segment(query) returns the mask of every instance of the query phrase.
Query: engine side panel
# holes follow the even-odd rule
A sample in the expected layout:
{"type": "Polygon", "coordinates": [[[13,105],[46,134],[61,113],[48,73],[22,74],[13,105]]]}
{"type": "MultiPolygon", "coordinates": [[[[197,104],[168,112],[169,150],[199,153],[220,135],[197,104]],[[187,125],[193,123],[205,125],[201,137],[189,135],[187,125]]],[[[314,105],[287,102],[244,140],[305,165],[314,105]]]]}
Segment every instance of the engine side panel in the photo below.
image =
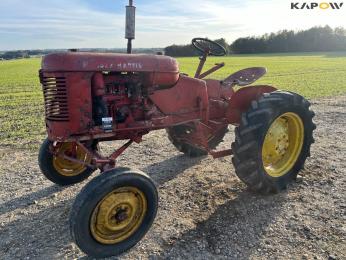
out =
{"type": "Polygon", "coordinates": [[[54,140],[62,140],[75,133],[84,133],[91,127],[92,121],[91,79],[91,73],[46,73],[40,72],[40,79],[42,84],[45,103],[46,125],[49,139],[54,140]]]}
{"type": "Polygon", "coordinates": [[[164,115],[174,115],[194,113],[200,111],[202,116],[202,119],[206,119],[208,116],[208,104],[209,106],[207,87],[205,81],[197,79],[190,78],[186,76],[181,75],[179,80],[177,84],[171,88],[162,90],[156,91],[152,94],[149,97],[153,103],[157,106],[164,115]]]}

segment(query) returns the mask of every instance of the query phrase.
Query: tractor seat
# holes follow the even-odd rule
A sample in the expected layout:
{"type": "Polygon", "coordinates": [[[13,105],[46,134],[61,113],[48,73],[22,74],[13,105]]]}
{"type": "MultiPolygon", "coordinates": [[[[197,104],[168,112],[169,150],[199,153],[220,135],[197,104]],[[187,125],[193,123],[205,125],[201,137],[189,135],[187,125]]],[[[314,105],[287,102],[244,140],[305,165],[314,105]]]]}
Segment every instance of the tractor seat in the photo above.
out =
{"type": "Polygon", "coordinates": [[[236,72],[232,74],[227,78],[223,80],[224,84],[228,84],[242,86],[250,85],[266,74],[267,71],[266,68],[260,67],[253,67],[251,68],[247,68],[236,72]]]}

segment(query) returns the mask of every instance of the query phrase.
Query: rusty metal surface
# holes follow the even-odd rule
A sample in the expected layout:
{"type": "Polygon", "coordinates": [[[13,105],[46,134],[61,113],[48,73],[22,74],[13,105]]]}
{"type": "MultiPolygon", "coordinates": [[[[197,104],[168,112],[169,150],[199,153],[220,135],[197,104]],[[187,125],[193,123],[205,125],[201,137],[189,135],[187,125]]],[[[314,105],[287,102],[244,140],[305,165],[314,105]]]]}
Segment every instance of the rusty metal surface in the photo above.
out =
{"type": "Polygon", "coordinates": [[[157,91],[150,95],[150,98],[163,114],[168,115],[174,115],[194,113],[198,112],[201,108],[204,112],[203,119],[207,117],[206,112],[208,108],[208,100],[207,87],[205,81],[200,80],[181,75],[181,76],[178,82],[174,87],[164,90],[157,91]]]}
{"type": "Polygon", "coordinates": [[[199,58],[200,60],[199,64],[195,73],[194,79],[195,78],[199,78],[204,66],[207,59],[207,53],[204,53],[203,56],[202,56],[199,58]]]}
{"type": "Polygon", "coordinates": [[[231,75],[222,81],[226,84],[228,84],[242,86],[250,85],[266,74],[267,70],[263,67],[254,67],[252,68],[247,68],[236,72],[231,75]]]}
{"type": "MultiPolygon", "coordinates": [[[[266,86],[246,87],[235,92],[232,84],[210,79],[206,80],[179,75],[178,63],[172,58],[163,56],[148,55],[107,54],[80,53],[64,53],[47,55],[43,60],[40,77],[44,92],[45,102],[47,133],[51,141],[65,142],[67,141],[80,143],[89,141],[130,140],[125,145],[108,157],[101,156],[94,151],[88,151],[94,158],[94,165],[104,170],[114,164],[116,157],[120,154],[133,142],[140,142],[142,136],[151,131],[184,124],[193,124],[197,130],[197,134],[188,137],[187,142],[191,142],[198,146],[203,147],[215,157],[230,155],[230,151],[209,151],[208,140],[211,134],[228,124],[239,124],[242,113],[247,110],[253,100],[257,99],[264,93],[276,90],[273,86],[266,86]],[[112,127],[105,132],[102,126],[97,124],[94,119],[93,102],[97,96],[108,108],[107,116],[113,119],[112,127]],[[117,114],[120,110],[127,114],[123,120],[117,121],[117,114]]],[[[228,79],[236,79],[249,74],[253,75],[253,81],[263,74],[264,70],[260,68],[254,68],[241,71],[232,75],[228,79]]],[[[224,66],[222,62],[200,76],[205,76],[224,66]]]]}
{"type": "Polygon", "coordinates": [[[209,69],[203,73],[198,76],[199,79],[202,79],[215,72],[225,66],[225,63],[222,62],[222,63],[215,64],[215,66],[209,69]]]}
{"type": "Polygon", "coordinates": [[[201,74],[206,61],[208,56],[210,55],[219,56],[223,56],[227,53],[225,48],[221,45],[220,44],[210,40],[206,38],[196,38],[192,39],[192,46],[196,48],[200,53],[201,51],[201,56],[199,57],[200,61],[194,77],[197,78],[202,79],[223,67],[225,64],[223,63],[215,64],[215,66],[202,74],[201,74]]]}
{"type": "Polygon", "coordinates": [[[51,83],[54,82],[60,82],[55,79],[64,76],[64,80],[66,96],[62,99],[59,91],[50,89],[48,93],[45,91],[45,100],[46,122],[48,135],[51,140],[60,140],[75,133],[86,133],[90,126],[92,119],[91,81],[92,74],[88,73],[41,73],[41,82],[50,79],[50,85],[54,87],[58,83],[51,83]],[[47,116],[49,112],[51,116],[47,116]],[[46,98],[49,94],[49,99],[46,98]]]}
{"type": "Polygon", "coordinates": [[[108,71],[131,72],[149,72],[168,73],[179,74],[179,69],[178,62],[173,58],[166,56],[158,55],[136,54],[121,54],[99,53],[75,52],[67,52],[65,53],[59,53],[46,55],[42,61],[42,69],[46,72],[80,72],[82,71],[87,72],[108,71]]]}
{"type": "Polygon", "coordinates": [[[273,92],[273,91],[277,90],[275,87],[266,85],[260,85],[256,86],[253,86],[245,87],[239,90],[232,95],[230,101],[230,105],[227,110],[226,112],[226,116],[228,120],[229,123],[234,124],[239,124],[241,119],[241,114],[247,111],[249,108],[253,100],[257,100],[265,93],[273,92]]]}
{"type": "Polygon", "coordinates": [[[232,149],[227,149],[225,150],[217,151],[213,151],[209,152],[212,156],[214,159],[221,158],[227,156],[234,154],[233,153],[232,149]]]}
{"type": "MultiPolygon", "coordinates": [[[[178,83],[173,87],[165,90],[155,91],[150,97],[148,105],[151,108],[146,113],[140,108],[134,112],[134,118],[130,118],[125,122],[114,126],[112,133],[105,133],[101,127],[92,127],[92,108],[91,93],[103,94],[99,86],[103,84],[99,74],[94,74],[93,78],[91,73],[65,73],[68,84],[68,86],[74,86],[68,90],[68,109],[71,120],[65,122],[46,119],[48,135],[51,140],[64,141],[101,139],[99,140],[117,140],[130,139],[139,135],[143,135],[153,130],[160,129],[183,123],[192,122],[200,120],[206,122],[210,120],[216,120],[223,123],[227,117],[229,123],[237,124],[239,122],[241,113],[246,111],[252,100],[257,99],[262,93],[274,91],[275,88],[268,86],[249,87],[240,90],[235,93],[232,88],[226,87],[216,80],[209,80],[205,81],[191,78],[182,75],[178,83]],[[91,88],[91,82],[94,82],[94,88],[91,88]]],[[[126,101],[127,97],[114,96],[118,101],[119,106],[133,103],[133,100],[126,101]]],[[[51,77],[56,74],[47,73],[45,77],[51,77]]],[[[103,98],[108,101],[107,94],[103,98]]]]}

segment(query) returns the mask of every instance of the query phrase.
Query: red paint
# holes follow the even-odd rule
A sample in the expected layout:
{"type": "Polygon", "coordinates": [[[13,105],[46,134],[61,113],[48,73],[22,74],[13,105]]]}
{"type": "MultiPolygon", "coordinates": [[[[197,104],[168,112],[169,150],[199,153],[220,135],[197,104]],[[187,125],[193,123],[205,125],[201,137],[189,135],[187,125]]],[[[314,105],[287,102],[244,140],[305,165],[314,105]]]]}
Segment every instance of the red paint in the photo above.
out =
{"type": "Polygon", "coordinates": [[[278,90],[277,89],[271,86],[263,85],[260,85],[256,86],[252,86],[243,88],[239,90],[232,95],[230,99],[230,105],[226,113],[226,117],[227,117],[229,123],[234,124],[239,124],[241,119],[241,114],[247,111],[249,108],[253,100],[257,100],[265,93],[274,92],[272,91],[278,90]]]}
{"type": "MultiPolygon", "coordinates": [[[[40,77],[44,92],[45,99],[47,131],[50,140],[62,142],[69,141],[78,142],[90,140],[131,140],[109,157],[103,157],[91,151],[96,166],[104,169],[105,164],[111,164],[133,141],[140,142],[142,136],[153,130],[162,129],[175,125],[184,124],[189,124],[198,130],[195,134],[187,137],[186,141],[202,146],[209,150],[207,143],[210,134],[216,132],[228,124],[239,124],[241,114],[247,110],[252,100],[256,100],[264,93],[274,91],[273,87],[268,86],[246,87],[234,93],[232,86],[216,80],[203,80],[179,74],[178,62],[174,59],[167,56],[145,55],[80,53],[69,53],[51,54],[44,57],[40,77]],[[104,105],[108,116],[113,118],[113,131],[105,132],[101,125],[95,125],[93,106],[95,106],[95,98],[104,105]]],[[[230,155],[230,150],[218,152],[209,151],[216,157],[230,155]]]]}

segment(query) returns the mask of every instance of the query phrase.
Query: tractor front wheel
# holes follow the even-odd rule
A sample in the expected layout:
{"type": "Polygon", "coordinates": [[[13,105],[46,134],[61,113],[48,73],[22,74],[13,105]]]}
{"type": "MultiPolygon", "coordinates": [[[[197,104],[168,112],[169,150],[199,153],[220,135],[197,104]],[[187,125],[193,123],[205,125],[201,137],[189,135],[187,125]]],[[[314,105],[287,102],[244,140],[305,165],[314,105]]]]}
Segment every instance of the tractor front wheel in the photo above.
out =
{"type": "Polygon", "coordinates": [[[150,177],[142,172],[131,170],[128,168],[117,168],[108,171],[97,177],[87,184],[78,195],[71,209],[70,222],[70,229],[72,237],[81,250],[89,256],[97,258],[103,258],[116,256],[126,251],[138,243],[150,228],[156,216],[158,205],[158,196],[156,188],[150,177]]]}
{"type": "MultiPolygon", "coordinates": [[[[77,162],[73,162],[58,156],[53,155],[50,149],[52,142],[46,139],[41,146],[39,153],[38,160],[41,171],[45,176],[48,179],[54,183],[62,186],[71,185],[82,181],[90,176],[95,170],[77,162]]],[[[74,157],[74,159],[81,161],[85,163],[90,163],[91,159],[89,155],[80,147],[76,144],[67,142],[65,143],[57,143],[57,152],[59,153],[68,155],[74,157]]]]}
{"type": "Polygon", "coordinates": [[[310,103],[300,95],[294,93],[282,91],[277,91],[264,94],[258,101],[253,101],[249,110],[243,114],[240,126],[235,129],[235,141],[232,145],[233,155],[232,161],[234,165],[237,176],[253,190],[265,193],[276,192],[285,189],[290,182],[295,179],[299,171],[303,168],[306,158],[310,156],[310,146],[314,142],[313,135],[313,131],[316,127],[312,120],[314,112],[309,109],[310,103]]]}

